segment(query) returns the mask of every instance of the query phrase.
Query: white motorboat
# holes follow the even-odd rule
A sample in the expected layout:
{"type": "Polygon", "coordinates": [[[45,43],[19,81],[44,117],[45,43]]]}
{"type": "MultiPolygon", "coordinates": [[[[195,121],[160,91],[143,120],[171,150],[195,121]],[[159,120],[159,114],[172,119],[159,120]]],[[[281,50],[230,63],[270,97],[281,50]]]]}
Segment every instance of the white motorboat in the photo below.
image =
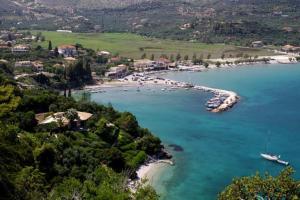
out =
{"type": "MultiPolygon", "coordinates": [[[[280,155],[276,155],[264,153],[259,154],[261,155],[261,157],[267,160],[281,164],[286,165],[286,166],[289,165],[289,162],[282,160],[280,160],[281,156],[280,155]]],[[[267,144],[266,146],[266,153],[267,151],[267,144]]],[[[268,132],[268,135],[270,135],[270,132],[268,132]]]]}
{"type": "Polygon", "coordinates": [[[260,156],[267,160],[279,163],[280,164],[287,165],[285,166],[289,165],[289,162],[281,160],[280,159],[280,155],[276,156],[278,155],[274,155],[261,153],[260,155],[262,155],[260,156]]]}
{"type": "Polygon", "coordinates": [[[275,161],[279,160],[280,156],[273,155],[269,154],[265,154],[261,153],[260,155],[264,158],[271,161],[275,161]]]}

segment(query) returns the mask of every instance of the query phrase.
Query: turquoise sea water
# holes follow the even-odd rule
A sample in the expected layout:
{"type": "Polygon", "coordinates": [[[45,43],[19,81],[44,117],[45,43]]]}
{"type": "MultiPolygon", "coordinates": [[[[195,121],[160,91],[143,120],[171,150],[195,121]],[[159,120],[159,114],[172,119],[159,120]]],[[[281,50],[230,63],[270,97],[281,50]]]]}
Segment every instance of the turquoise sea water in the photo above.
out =
{"type": "Polygon", "coordinates": [[[226,185],[230,183],[233,177],[253,174],[257,171],[268,171],[275,175],[284,167],[267,161],[260,158],[259,153],[267,150],[275,154],[280,154],[284,160],[290,161],[292,166],[299,172],[294,176],[300,178],[300,124],[300,65],[259,65],[242,67],[234,69],[222,69],[199,73],[183,72],[175,72],[162,75],[171,79],[185,81],[207,86],[236,91],[241,97],[240,101],[232,110],[219,114],[210,113],[205,110],[204,104],[211,94],[192,90],[161,91],[159,87],[144,87],[139,93],[134,87],[124,92],[122,88],[108,89],[106,93],[92,94],[92,100],[101,103],[111,103],[117,109],[134,113],[142,126],[146,127],[162,139],[165,144],[174,144],[179,145],[185,150],[181,152],[174,152],[176,166],[164,170],[155,184],[156,189],[161,193],[163,199],[178,200],[187,200],[194,199],[207,200],[216,199],[217,195],[226,185]]]}

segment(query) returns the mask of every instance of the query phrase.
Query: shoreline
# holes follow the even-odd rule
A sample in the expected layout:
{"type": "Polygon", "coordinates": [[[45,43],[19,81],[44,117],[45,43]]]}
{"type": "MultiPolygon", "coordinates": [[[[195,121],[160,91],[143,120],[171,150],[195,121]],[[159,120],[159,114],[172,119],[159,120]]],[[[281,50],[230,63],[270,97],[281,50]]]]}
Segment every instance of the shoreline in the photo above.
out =
{"type": "MultiPolygon", "coordinates": [[[[224,100],[224,104],[223,104],[216,109],[209,110],[212,112],[221,112],[226,110],[230,108],[239,101],[239,97],[236,92],[219,89],[202,86],[192,85],[187,83],[174,81],[168,79],[160,80],[156,83],[153,82],[145,83],[145,81],[127,81],[123,79],[111,81],[112,82],[105,82],[104,84],[87,86],[85,89],[98,92],[94,90],[101,90],[106,88],[123,87],[126,89],[126,87],[142,87],[143,85],[164,86],[168,87],[170,89],[183,88],[200,90],[206,92],[210,92],[215,96],[208,101],[210,101],[220,94],[225,94],[229,96],[224,100]],[[187,87],[180,87],[174,86],[171,82],[176,83],[174,82],[181,83],[187,87]]],[[[171,166],[167,164],[159,162],[160,160],[152,162],[147,162],[141,165],[137,171],[136,171],[138,178],[137,180],[133,180],[129,181],[128,186],[131,190],[135,191],[136,185],[141,182],[141,180],[147,179],[147,184],[154,185],[159,178],[163,170],[171,166]]],[[[230,66],[222,65],[219,69],[226,69],[231,68],[233,69],[242,66],[261,64],[262,63],[250,63],[248,64],[241,64],[230,66]]],[[[147,73],[147,77],[154,78],[154,76],[158,76],[160,74],[171,72],[175,70],[166,70],[162,71],[158,71],[147,73]]],[[[277,62],[273,63],[266,63],[267,65],[276,64],[296,64],[300,62],[281,63],[277,62]]],[[[216,67],[207,69],[205,70],[216,69],[216,67]]],[[[162,89],[166,89],[165,87],[162,89]]],[[[177,70],[176,71],[181,72],[177,70]]]]}
{"type": "MultiPolygon", "coordinates": [[[[267,63],[263,61],[247,62],[245,62],[237,64],[226,64],[226,62],[232,62],[237,61],[240,59],[238,58],[214,59],[210,59],[210,61],[218,62],[219,61],[223,63],[218,67],[214,64],[210,64],[208,68],[206,68],[203,66],[199,65],[195,65],[192,67],[183,66],[184,68],[173,69],[156,71],[144,72],[142,72],[146,75],[157,75],[166,73],[171,72],[179,72],[183,71],[200,72],[204,72],[213,69],[229,69],[227,68],[233,69],[237,67],[242,67],[251,65],[264,64],[268,65],[277,64],[297,64],[296,57],[295,55],[283,54],[285,55],[263,56],[258,57],[258,59],[262,59],[264,58],[271,59],[267,63]],[[294,60],[290,61],[290,59],[291,58],[294,60]]],[[[126,87],[137,86],[135,83],[131,82],[123,82],[119,80],[121,79],[115,79],[117,80],[107,81],[103,83],[96,83],[92,85],[88,85],[84,86],[82,90],[88,90],[105,88],[120,87],[126,87]]]]}
{"type": "Polygon", "coordinates": [[[165,159],[161,160],[157,160],[153,162],[147,163],[144,164],[140,166],[140,168],[136,171],[137,175],[139,181],[147,179],[147,181],[151,183],[153,180],[154,176],[158,175],[157,174],[156,172],[162,170],[160,169],[164,168],[175,165],[174,164],[173,161],[169,159],[165,159]]]}
{"type": "Polygon", "coordinates": [[[169,168],[174,165],[174,162],[170,159],[160,159],[158,160],[154,160],[146,162],[143,164],[136,170],[137,177],[138,178],[133,180],[129,179],[127,186],[131,191],[135,192],[139,184],[145,184],[154,187],[157,185],[157,181],[160,180],[160,176],[163,171],[169,168]]]}
{"type": "Polygon", "coordinates": [[[209,92],[213,94],[213,97],[207,101],[206,106],[207,111],[214,112],[212,113],[217,113],[225,111],[231,108],[238,102],[239,98],[238,94],[234,92],[215,88],[205,87],[207,86],[194,85],[189,83],[177,81],[172,80],[158,77],[145,75],[144,73],[134,73],[116,81],[114,81],[98,85],[87,86],[83,89],[92,93],[104,92],[101,90],[104,88],[122,87],[126,87],[134,86],[138,87],[137,91],[139,91],[139,88],[146,85],[159,86],[165,86],[160,90],[164,91],[166,90],[183,89],[187,89],[185,90],[193,89],[205,92],[209,92]]]}
{"type": "MultiPolygon", "coordinates": [[[[239,98],[237,93],[230,91],[219,89],[202,86],[191,86],[189,83],[179,82],[167,79],[161,80],[157,80],[158,82],[154,84],[153,80],[147,83],[144,81],[127,81],[123,79],[113,81],[98,85],[87,86],[86,89],[91,90],[101,90],[107,88],[111,88],[118,87],[126,89],[126,87],[142,87],[143,85],[163,86],[162,90],[163,89],[167,90],[175,89],[181,87],[174,86],[175,82],[179,83],[186,84],[187,87],[182,87],[188,89],[194,89],[212,93],[214,97],[221,94],[225,94],[229,95],[225,101],[226,105],[221,106],[216,110],[211,110],[211,112],[222,112],[218,109],[223,109],[222,111],[226,110],[232,107],[236,103],[238,102],[239,98]]],[[[141,181],[147,179],[146,183],[154,187],[158,184],[162,183],[158,181],[165,178],[162,178],[162,174],[164,174],[164,170],[170,169],[170,165],[166,163],[162,163],[158,161],[147,162],[141,165],[136,171],[138,179],[134,180],[130,180],[128,183],[128,188],[133,191],[135,191],[137,184],[141,183],[141,181]]],[[[157,71],[148,73],[144,73],[149,76],[142,76],[142,78],[147,77],[153,78],[156,76],[170,72],[174,71],[176,70],[164,70],[162,71],[157,71]]],[[[246,66],[260,64],[262,63],[250,63],[248,64],[240,64],[232,66],[221,65],[220,69],[233,69],[237,68],[241,66],[246,66]]],[[[277,63],[266,63],[266,65],[279,64],[296,64],[300,62],[281,63],[275,62],[277,63]]],[[[205,69],[205,71],[212,69],[218,69],[217,67],[212,67],[214,68],[205,69]]],[[[176,72],[180,72],[178,69],[176,72]]],[[[160,184],[159,187],[163,187],[160,184]]]]}
{"type": "MultiPolygon", "coordinates": [[[[199,72],[206,71],[212,69],[225,69],[260,64],[297,64],[296,58],[294,55],[284,54],[286,55],[264,56],[258,57],[258,59],[269,59],[268,62],[263,61],[251,62],[246,62],[235,64],[228,64],[228,61],[233,62],[240,59],[235,58],[219,59],[211,59],[211,61],[219,62],[221,61],[227,63],[227,64],[221,64],[218,68],[215,64],[211,64],[207,69],[203,66],[197,65],[193,65],[192,67],[184,66],[179,67],[179,69],[146,72],[140,73],[134,73],[125,77],[121,79],[106,82],[102,83],[97,83],[93,85],[86,86],[82,89],[92,93],[105,92],[101,89],[107,88],[122,87],[138,87],[138,92],[140,87],[145,85],[156,86],[166,86],[161,90],[170,90],[182,88],[185,89],[193,89],[200,90],[206,92],[211,92],[214,96],[206,102],[206,110],[215,113],[223,112],[233,107],[237,103],[240,98],[236,92],[214,88],[207,87],[205,86],[193,85],[189,83],[176,81],[175,80],[165,79],[155,76],[157,75],[174,71],[184,71],[199,72]]],[[[128,91],[125,88],[124,91],[128,91]]]]}

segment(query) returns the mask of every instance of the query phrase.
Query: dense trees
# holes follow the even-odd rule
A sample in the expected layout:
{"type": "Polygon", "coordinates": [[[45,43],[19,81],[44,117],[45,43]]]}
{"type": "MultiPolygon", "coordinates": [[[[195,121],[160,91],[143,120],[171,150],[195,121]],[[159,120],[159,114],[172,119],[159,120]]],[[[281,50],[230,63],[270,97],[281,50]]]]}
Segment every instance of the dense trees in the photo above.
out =
{"type": "Polygon", "coordinates": [[[67,76],[69,80],[69,83],[73,86],[79,86],[86,82],[88,82],[92,80],[91,72],[90,61],[88,58],[80,58],[79,61],[73,64],[70,64],[67,68],[67,76]]]}
{"type": "Polygon", "coordinates": [[[128,112],[125,112],[121,114],[121,116],[117,119],[116,123],[119,127],[123,129],[127,132],[131,134],[136,137],[138,133],[137,134],[138,123],[136,119],[132,114],[128,112]]]}
{"type": "Polygon", "coordinates": [[[137,188],[137,193],[133,194],[127,187],[126,180],[130,177],[134,177],[136,168],[146,160],[148,155],[157,154],[163,149],[159,139],[155,137],[148,131],[139,127],[137,120],[130,112],[119,113],[110,106],[107,107],[86,101],[78,102],[72,99],[62,96],[55,92],[41,89],[27,89],[20,91],[12,79],[0,75],[0,112],[0,199],[70,199],[74,198],[91,199],[157,199],[158,197],[152,188],[142,185],[137,188]],[[38,113],[66,111],[65,116],[70,120],[79,119],[76,110],[89,112],[94,115],[87,124],[87,130],[81,131],[67,127],[61,127],[55,123],[47,125],[38,125],[34,115],[38,113]]]}
{"type": "Polygon", "coordinates": [[[21,113],[20,112],[19,121],[19,127],[24,130],[29,131],[33,131],[34,128],[37,124],[37,120],[35,118],[35,113],[32,111],[27,111],[29,112],[21,113]]]}
{"type": "Polygon", "coordinates": [[[20,96],[18,96],[18,92],[16,87],[12,85],[0,85],[0,118],[3,117],[16,109],[19,105],[21,100],[20,96]]]}
{"type": "Polygon", "coordinates": [[[292,168],[288,167],[281,172],[277,177],[273,177],[266,173],[263,177],[258,173],[253,176],[234,179],[232,184],[225,188],[225,189],[219,196],[218,200],[226,200],[249,199],[255,199],[261,197],[261,199],[299,199],[300,195],[300,182],[293,179],[292,175],[294,172],[292,168]]]}
{"type": "Polygon", "coordinates": [[[15,181],[16,189],[20,195],[24,197],[24,199],[41,199],[46,195],[47,189],[45,186],[46,181],[45,176],[45,174],[41,172],[37,169],[31,166],[27,167],[25,167],[17,173],[15,181]]]}

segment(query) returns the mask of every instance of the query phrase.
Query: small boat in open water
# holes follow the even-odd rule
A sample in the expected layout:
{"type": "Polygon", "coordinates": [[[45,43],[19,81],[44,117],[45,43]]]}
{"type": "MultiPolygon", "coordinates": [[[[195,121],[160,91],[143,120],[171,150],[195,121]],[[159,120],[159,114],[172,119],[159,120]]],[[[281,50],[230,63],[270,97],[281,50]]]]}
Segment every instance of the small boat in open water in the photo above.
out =
{"type": "Polygon", "coordinates": [[[261,156],[266,159],[272,161],[276,161],[281,157],[279,156],[269,154],[265,154],[261,153],[261,156]]]}
{"type": "Polygon", "coordinates": [[[289,165],[289,162],[281,160],[280,159],[280,155],[276,156],[278,155],[274,155],[261,153],[260,155],[262,155],[260,156],[267,160],[279,163],[279,164],[288,165],[289,165]]]}
{"type": "MultiPolygon", "coordinates": [[[[284,165],[288,166],[289,164],[289,162],[282,160],[280,160],[281,156],[279,155],[270,154],[264,153],[259,154],[261,155],[261,157],[267,160],[278,163],[284,165]]],[[[265,152],[268,152],[267,147],[267,146],[266,144],[265,152]]],[[[269,131],[268,133],[269,137],[271,133],[269,131]]]]}

